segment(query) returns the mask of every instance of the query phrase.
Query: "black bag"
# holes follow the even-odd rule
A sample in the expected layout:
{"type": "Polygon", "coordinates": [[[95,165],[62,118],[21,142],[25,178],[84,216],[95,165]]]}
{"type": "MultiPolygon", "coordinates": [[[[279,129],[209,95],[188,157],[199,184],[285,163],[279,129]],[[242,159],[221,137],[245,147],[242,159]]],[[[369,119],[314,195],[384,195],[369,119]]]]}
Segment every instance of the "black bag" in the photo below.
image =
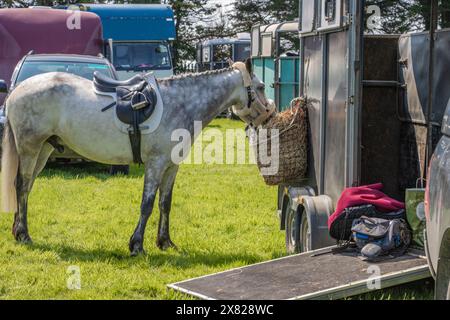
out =
{"type": "Polygon", "coordinates": [[[330,233],[331,237],[339,241],[349,241],[352,236],[352,231],[353,221],[362,217],[377,218],[386,219],[384,220],[402,219],[406,220],[406,214],[405,210],[401,210],[397,212],[385,213],[378,211],[375,206],[371,205],[362,205],[364,206],[353,207],[345,209],[343,213],[331,224],[330,229],[330,233]]]}

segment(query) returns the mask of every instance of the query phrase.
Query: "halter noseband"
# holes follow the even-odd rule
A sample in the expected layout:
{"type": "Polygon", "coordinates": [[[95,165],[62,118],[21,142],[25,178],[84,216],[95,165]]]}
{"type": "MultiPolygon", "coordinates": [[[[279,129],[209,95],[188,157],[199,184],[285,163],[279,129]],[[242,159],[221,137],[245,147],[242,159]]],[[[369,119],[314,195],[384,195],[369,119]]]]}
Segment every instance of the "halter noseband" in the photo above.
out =
{"type": "Polygon", "coordinates": [[[246,86],[247,92],[247,96],[248,100],[247,104],[247,108],[251,108],[251,104],[255,101],[255,99],[252,94],[252,90],[253,91],[251,86],[247,87],[246,86]]]}
{"type": "Polygon", "coordinates": [[[240,118],[248,123],[252,126],[257,127],[265,122],[272,116],[275,111],[275,105],[268,103],[264,103],[253,88],[252,83],[252,78],[244,63],[238,62],[233,64],[233,69],[240,71],[243,79],[244,85],[246,89],[247,93],[247,108],[240,110],[233,110],[240,118]],[[252,110],[252,105],[256,100],[257,102],[254,106],[254,110],[252,110]],[[257,116],[252,113],[257,113],[257,116]]]}

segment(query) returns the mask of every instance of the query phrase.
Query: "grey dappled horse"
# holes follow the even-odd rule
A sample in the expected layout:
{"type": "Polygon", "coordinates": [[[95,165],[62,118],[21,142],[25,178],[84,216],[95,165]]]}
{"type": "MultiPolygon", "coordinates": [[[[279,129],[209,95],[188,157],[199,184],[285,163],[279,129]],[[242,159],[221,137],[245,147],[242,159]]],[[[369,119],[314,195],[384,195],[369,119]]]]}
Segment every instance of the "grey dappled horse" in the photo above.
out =
{"type": "MultiPolygon", "coordinates": [[[[3,142],[2,173],[2,206],[4,212],[15,212],[13,235],[18,242],[31,243],[27,225],[27,207],[28,197],[36,177],[43,169],[54,148],[52,141],[56,139],[85,158],[105,164],[124,165],[134,162],[128,135],[117,130],[109,114],[100,110],[112,102],[111,99],[94,93],[91,81],[67,73],[49,73],[36,76],[26,80],[13,90],[6,102],[7,120],[3,142]]],[[[197,74],[176,76],[158,81],[160,92],[164,105],[162,120],[158,128],[154,133],[142,136],[142,148],[141,153],[145,168],[144,186],[139,221],[129,243],[130,254],[135,255],[143,252],[144,231],[148,220],[152,212],[156,193],[160,192],[159,202],[160,216],[157,240],[157,246],[162,250],[175,246],[169,236],[169,218],[173,188],[179,165],[170,160],[172,148],[178,143],[171,140],[171,133],[177,129],[187,129],[194,136],[194,121],[202,121],[204,128],[219,114],[232,106],[237,114],[241,113],[247,122],[255,121],[259,113],[255,110],[270,109],[271,103],[265,96],[263,83],[252,73],[251,63],[235,63],[231,68],[197,74]]]]}

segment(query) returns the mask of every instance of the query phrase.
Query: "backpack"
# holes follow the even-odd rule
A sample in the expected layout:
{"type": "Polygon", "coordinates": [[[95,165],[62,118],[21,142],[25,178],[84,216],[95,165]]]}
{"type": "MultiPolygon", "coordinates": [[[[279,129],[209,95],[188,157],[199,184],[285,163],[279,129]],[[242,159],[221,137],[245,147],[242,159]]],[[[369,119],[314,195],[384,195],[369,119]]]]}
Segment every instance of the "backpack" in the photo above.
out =
{"type": "Polygon", "coordinates": [[[351,239],[352,235],[352,231],[353,223],[355,219],[359,219],[364,216],[367,217],[380,218],[388,220],[399,219],[406,219],[406,211],[404,210],[396,211],[398,212],[385,213],[378,211],[374,205],[364,205],[360,206],[347,208],[331,223],[329,230],[330,236],[336,240],[341,241],[347,241],[351,239]]]}
{"type": "Polygon", "coordinates": [[[404,219],[397,219],[389,220],[377,218],[371,218],[364,216],[354,221],[351,229],[353,239],[361,253],[363,260],[374,261],[383,256],[390,255],[394,257],[404,254],[411,242],[411,232],[407,223],[404,219]]]}

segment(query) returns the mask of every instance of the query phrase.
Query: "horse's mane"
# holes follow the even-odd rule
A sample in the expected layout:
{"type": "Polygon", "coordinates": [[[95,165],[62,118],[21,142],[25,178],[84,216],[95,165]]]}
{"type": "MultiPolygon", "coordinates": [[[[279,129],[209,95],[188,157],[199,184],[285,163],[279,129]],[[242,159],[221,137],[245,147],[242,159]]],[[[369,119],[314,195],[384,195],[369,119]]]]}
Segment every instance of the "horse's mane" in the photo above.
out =
{"type": "Polygon", "coordinates": [[[212,70],[198,73],[185,73],[165,78],[162,78],[157,81],[160,83],[168,83],[174,81],[182,80],[187,79],[192,79],[206,77],[214,75],[218,75],[221,74],[235,70],[232,66],[228,68],[220,69],[216,70],[212,70]]]}

